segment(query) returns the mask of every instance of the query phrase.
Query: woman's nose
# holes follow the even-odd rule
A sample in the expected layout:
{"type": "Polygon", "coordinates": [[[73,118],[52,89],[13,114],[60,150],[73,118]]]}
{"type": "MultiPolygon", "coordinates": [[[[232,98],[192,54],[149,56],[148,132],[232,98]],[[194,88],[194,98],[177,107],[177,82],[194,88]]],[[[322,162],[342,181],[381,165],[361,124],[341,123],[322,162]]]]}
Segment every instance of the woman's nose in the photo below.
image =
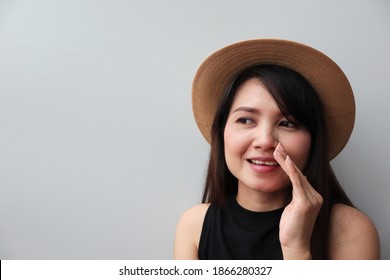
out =
{"type": "Polygon", "coordinates": [[[268,149],[275,149],[279,141],[278,136],[276,131],[270,127],[262,127],[254,131],[253,147],[257,148],[268,149]]]}

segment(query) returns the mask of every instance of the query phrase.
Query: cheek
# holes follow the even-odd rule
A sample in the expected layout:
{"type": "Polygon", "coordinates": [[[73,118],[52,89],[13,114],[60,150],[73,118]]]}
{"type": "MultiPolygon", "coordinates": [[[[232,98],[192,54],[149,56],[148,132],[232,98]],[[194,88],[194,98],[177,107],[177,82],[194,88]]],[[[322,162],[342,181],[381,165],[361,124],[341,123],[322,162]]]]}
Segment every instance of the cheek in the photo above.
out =
{"type": "Polygon", "coordinates": [[[226,160],[228,161],[231,156],[237,152],[238,148],[237,138],[235,134],[230,131],[228,127],[227,127],[224,132],[224,147],[226,160]]]}
{"type": "Polygon", "coordinates": [[[225,161],[227,166],[231,173],[232,172],[234,175],[234,160],[233,160],[236,154],[238,153],[237,148],[237,143],[235,143],[234,136],[228,129],[225,129],[224,136],[224,147],[225,161]]]}
{"type": "Polygon", "coordinates": [[[228,165],[228,166],[234,163],[236,159],[240,159],[242,158],[244,153],[245,153],[248,146],[248,140],[242,133],[238,133],[233,129],[232,129],[227,126],[225,129],[224,134],[224,144],[225,158],[228,165]]]}
{"type": "Polygon", "coordinates": [[[311,138],[309,133],[305,131],[305,133],[294,135],[294,137],[289,137],[282,140],[284,141],[280,141],[287,153],[292,159],[299,169],[303,169],[308,159],[311,147],[311,138]]]}

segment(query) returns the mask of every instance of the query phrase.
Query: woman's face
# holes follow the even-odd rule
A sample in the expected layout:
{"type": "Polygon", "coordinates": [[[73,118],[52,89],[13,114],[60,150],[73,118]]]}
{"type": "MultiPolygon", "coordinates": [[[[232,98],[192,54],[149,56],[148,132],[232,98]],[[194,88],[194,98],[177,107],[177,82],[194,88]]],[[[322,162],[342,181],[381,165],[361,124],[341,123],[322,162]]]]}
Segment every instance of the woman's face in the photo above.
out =
{"type": "Polygon", "coordinates": [[[239,188],[247,188],[262,192],[273,192],[280,191],[289,185],[290,181],[287,175],[277,163],[273,157],[273,153],[276,146],[280,142],[287,153],[301,171],[305,166],[309,155],[311,143],[311,137],[308,131],[303,127],[295,124],[293,119],[288,116],[288,120],[281,112],[273,98],[263,86],[258,79],[252,78],[242,84],[238,89],[227,120],[224,133],[225,155],[227,165],[232,174],[238,179],[239,184],[239,188]]]}

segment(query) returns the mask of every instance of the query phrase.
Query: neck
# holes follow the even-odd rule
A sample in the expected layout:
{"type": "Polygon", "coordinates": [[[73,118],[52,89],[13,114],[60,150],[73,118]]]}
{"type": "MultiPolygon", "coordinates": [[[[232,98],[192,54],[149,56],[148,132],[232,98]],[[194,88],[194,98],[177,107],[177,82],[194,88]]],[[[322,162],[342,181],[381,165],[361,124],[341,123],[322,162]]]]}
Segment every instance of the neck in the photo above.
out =
{"type": "Polygon", "coordinates": [[[282,190],[275,192],[268,192],[270,193],[258,191],[251,189],[238,186],[237,201],[240,206],[248,210],[255,212],[263,212],[270,211],[284,207],[287,205],[290,199],[290,188],[286,188],[282,190]]]}

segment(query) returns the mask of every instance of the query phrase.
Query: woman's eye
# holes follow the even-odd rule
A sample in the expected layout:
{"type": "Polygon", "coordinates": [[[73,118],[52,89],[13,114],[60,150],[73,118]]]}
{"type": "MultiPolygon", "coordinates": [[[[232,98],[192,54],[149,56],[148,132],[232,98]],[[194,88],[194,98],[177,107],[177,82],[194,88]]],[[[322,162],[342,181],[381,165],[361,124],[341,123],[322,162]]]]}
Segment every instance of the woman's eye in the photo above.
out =
{"type": "Polygon", "coordinates": [[[295,124],[293,122],[286,120],[284,120],[280,122],[279,125],[280,126],[291,128],[295,127],[295,124]]]}
{"type": "Polygon", "coordinates": [[[244,124],[252,124],[255,122],[251,119],[247,118],[240,118],[236,121],[239,123],[244,124]]]}

